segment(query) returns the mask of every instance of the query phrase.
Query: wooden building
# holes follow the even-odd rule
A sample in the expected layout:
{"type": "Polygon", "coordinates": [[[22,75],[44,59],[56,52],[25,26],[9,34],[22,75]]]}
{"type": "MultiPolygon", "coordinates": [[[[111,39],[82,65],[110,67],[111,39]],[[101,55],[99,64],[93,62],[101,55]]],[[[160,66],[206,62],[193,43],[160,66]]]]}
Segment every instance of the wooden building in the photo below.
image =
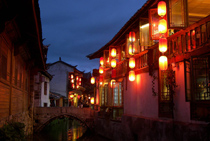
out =
{"type": "Polygon", "coordinates": [[[43,48],[42,39],[42,33],[38,0],[0,0],[0,126],[10,121],[16,121],[24,123],[26,125],[25,130],[27,134],[32,133],[33,131],[33,117],[34,95],[34,76],[37,72],[45,69],[45,65],[47,49],[43,48]]]}
{"type": "Polygon", "coordinates": [[[96,77],[95,110],[97,114],[95,122],[96,131],[100,134],[109,138],[120,140],[209,140],[210,104],[210,95],[209,91],[210,87],[209,57],[210,49],[210,2],[206,0],[199,1],[195,0],[167,0],[163,2],[156,0],[148,0],[130,19],[112,39],[104,46],[97,51],[88,56],[90,59],[99,58],[104,62],[100,63],[99,74],[101,69],[103,69],[103,73],[96,77]],[[166,14],[158,12],[158,5],[165,4],[166,10],[166,14]],[[162,49],[163,40],[166,40],[166,45],[162,49]],[[161,62],[161,58],[166,58],[165,63],[161,62]],[[161,27],[166,28],[165,32],[161,27]]]}

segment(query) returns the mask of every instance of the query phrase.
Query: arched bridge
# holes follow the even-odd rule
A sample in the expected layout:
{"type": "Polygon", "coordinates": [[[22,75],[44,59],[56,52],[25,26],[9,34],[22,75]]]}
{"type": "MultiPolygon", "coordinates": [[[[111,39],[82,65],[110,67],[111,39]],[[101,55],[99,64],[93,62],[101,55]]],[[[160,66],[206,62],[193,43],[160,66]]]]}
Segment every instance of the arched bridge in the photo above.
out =
{"type": "Polygon", "coordinates": [[[48,123],[57,118],[66,117],[70,117],[68,118],[79,120],[82,125],[87,127],[91,129],[93,128],[93,110],[92,110],[89,108],[84,108],[66,107],[35,107],[34,110],[34,131],[37,132],[38,132],[44,128],[48,123]]]}

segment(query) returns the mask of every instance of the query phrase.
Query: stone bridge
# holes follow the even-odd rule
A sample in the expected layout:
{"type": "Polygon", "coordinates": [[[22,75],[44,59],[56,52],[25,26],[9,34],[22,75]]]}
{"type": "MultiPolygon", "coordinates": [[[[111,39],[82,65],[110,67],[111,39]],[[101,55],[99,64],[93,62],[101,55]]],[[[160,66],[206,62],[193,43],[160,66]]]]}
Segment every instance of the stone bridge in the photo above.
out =
{"type": "Polygon", "coordinates": [[[89,108],[84,108],[66,107],[35,107],[34,110],[34,132],[38,132],[42,130],[43,128],[44,127],[53,120],[57,118],[67,117],[69,118],[78,120],[81,124],[83,126],[85,126],[91,129],[93,129],[93,121],[94,123],[93,117],[94,113],[92,112],[94,111],[89,108]]]}

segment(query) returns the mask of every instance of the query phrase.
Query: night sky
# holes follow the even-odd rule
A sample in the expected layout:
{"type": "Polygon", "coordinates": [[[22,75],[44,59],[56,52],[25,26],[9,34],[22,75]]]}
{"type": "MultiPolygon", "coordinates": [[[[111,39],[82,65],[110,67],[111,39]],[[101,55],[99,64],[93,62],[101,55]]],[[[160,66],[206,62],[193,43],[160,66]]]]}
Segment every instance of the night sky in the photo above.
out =
{"type": "Polygon", "coordinates": [[[41,14],[42,30],[43,38],[46,38],[43,43],[46,45],[50,44],[47,57],[47,63],[52,63],[58,61],[60,56],[63,61],[72,65],[78,65],[77,68],[81,71],[88,72],[95,68],[99,67],[99,59],[89,60],[86,56],[96,51],[110,41],[124,25],[136,12],[147,0],[39,0],[40,10],[41,14]]]}

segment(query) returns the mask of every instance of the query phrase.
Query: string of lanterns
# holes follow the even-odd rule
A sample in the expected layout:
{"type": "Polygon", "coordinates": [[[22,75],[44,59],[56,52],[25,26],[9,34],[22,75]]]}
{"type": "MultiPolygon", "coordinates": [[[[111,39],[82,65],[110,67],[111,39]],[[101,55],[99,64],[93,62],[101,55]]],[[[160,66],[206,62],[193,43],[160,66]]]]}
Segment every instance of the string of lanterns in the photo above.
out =
{"type": "MultiPolygon", "coordinates": [[[[166,52],[168,47],[167,46],[167,40],[166,36],[167,32],[167,22],[164,17],[166,14],[166,5],[165,1],[159,1],[158,4],[157,11],[158,15],[162,18],[159,21],[158,30],[160,34],[159,41],[159,51],[163,54],[166,52]]],[[[159,58],[159,69],[162,70],[166,70],[168,67],[168,60],[166,56],[164,55],[161,55],[159,58]]]]}
{"type": "Polygon", "coordinates": [[[129,72],[129,79],[130,81],[134,81],[135,79],[135,73],[132,69],[136,68],[135,67],[135,58],[133,56],[135,52],[134,45],[135,40],[136,42],[135,36],[135,32],[129,32],[129,39],[130,43],[129,48],[129,55],[131,55],[131,58],[129,60],[129,66],[131,70],[129,72]]]}

